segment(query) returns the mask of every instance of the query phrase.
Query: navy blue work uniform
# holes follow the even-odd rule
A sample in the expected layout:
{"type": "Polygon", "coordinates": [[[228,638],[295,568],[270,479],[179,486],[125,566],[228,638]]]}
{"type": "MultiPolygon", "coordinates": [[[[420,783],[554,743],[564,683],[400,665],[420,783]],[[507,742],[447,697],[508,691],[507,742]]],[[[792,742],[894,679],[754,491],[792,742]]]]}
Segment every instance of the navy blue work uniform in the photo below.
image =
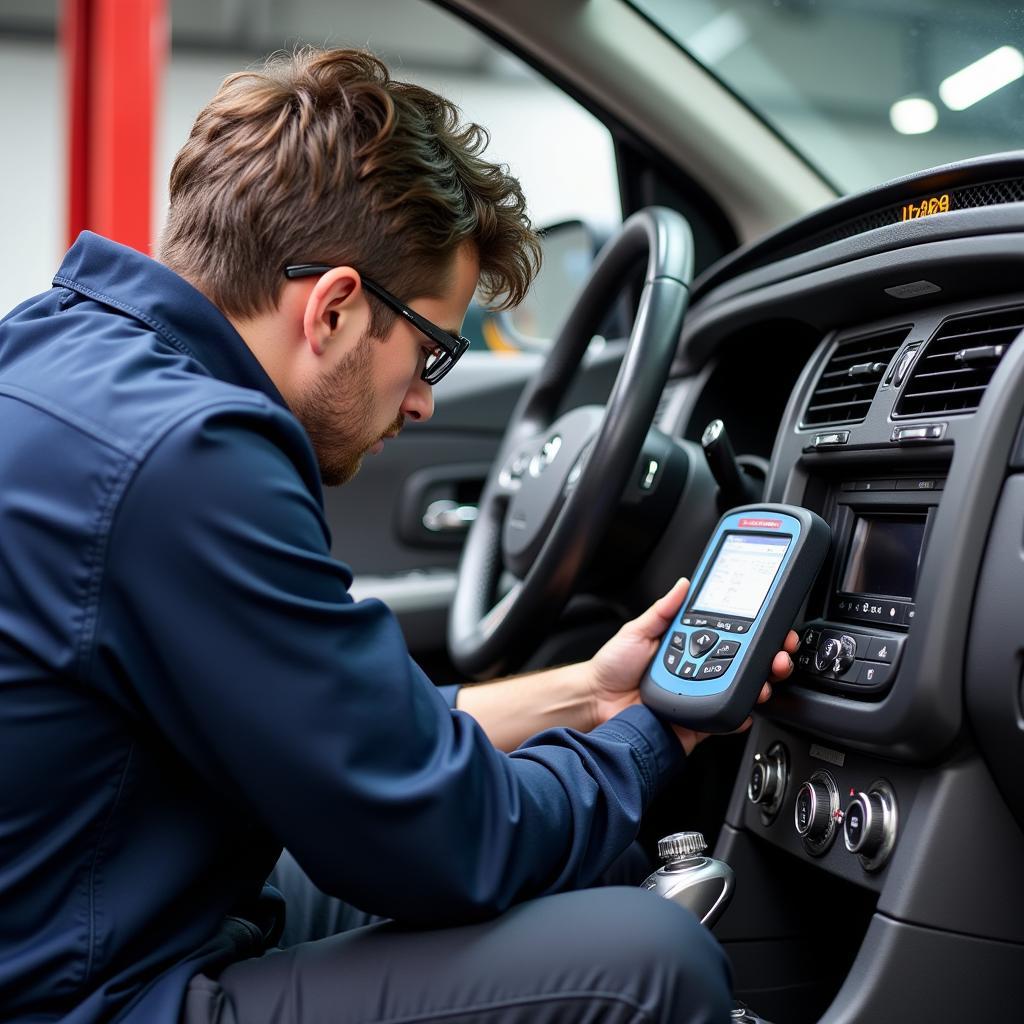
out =
{"type": "MultiPolygon", "coordinates": [[[[646,804],[683,759],[677,741],[644,707],[635,707],[588,734],[552,729],[507,755],[497,751],[470,717],[457,711],[411,660],[394,617],[379,601],[351,601],[349,569],[332,558],[315,455],[300,424],[231,324],[205,297],[169,269],[130,249],[85,232],[66,256],[51,290],[20,305],[0,323],[0,1017],[4,1020],[168,1024],[178,1020],[190,980],[273,959],[282,901],[263,886],[284,845],[320,891],[399,924],[376,926],[376,955],[352,947],[350,964],[381,963],[380,929],[397,929],[395,943],[423,937],[422,927],[495,928],[494,915],[533,897],[588,886],[633,839],[646,804]]],[[[643,901],[679,941],[690,918],[648,894],[619,890],[620,898],[643,901]]],[[[726,972],[711,945],[696,935],[711,973],[704,1002],[718,1006],[726,972]]],[[[212,1014],[235,1020],[229,1001],[214,992],[212,1014]]],[[[566,893],[580,907],[592,894],[566,893]]]]}

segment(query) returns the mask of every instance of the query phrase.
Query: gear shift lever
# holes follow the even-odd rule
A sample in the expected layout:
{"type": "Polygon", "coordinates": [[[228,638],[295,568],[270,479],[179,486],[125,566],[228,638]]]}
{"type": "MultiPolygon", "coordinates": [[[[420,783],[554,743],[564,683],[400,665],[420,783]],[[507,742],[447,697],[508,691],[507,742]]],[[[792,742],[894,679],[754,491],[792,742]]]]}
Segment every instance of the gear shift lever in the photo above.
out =
{"type": "Polygon", "coordinates": [[[761,489],[756,482],[744,474],[738,462],[723,421],[716,418],[708,424],[701,437],[701,444],[706,456],[709,467],[719,487],[719,504],[722,510],[740,505],[758,501],[761,497],[761,489]]]}
{"type": "Polygon", "coordinates": [[[662,838],[658,844],[658,853],[665,863],[645,880],[641,886],[691,910],[703,924],[710,928],[718,919],[727,906],[734,891],[735,877],[732,868],[725,862],[702,856],[707,844],[700,832],[680,832],[662,838]]]}

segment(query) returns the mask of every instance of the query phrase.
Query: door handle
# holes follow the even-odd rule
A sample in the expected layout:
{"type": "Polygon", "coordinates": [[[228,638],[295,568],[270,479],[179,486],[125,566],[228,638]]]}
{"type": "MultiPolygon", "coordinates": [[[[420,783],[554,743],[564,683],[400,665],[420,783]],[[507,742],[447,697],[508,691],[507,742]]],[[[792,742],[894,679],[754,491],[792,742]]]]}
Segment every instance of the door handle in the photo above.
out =
{"type": "Polygon", "coordinates": [[[424,528],[432,533],[445,533],[450,534],[468,531],[470,525],[477,518],[478,510],[477,505],[467,504],[461,504],[449,499],[442,499],[432,502],[426,509],[422,517],[422,524],[424,528]]]}

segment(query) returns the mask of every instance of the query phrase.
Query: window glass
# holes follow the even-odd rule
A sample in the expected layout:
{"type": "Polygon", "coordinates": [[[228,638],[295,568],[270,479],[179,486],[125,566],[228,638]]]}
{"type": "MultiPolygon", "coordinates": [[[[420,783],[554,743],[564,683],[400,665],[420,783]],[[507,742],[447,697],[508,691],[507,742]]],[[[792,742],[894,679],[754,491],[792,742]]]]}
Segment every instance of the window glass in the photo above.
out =
{"type": "Polygon", "coordinates": [[[812,0],[630,0],[636,6],[748,103],[843,191],[855,191],[907,173],[972,156],[1020,147],[1020,115],[1024,91],[1024,9],[1005,0],[972,0],[967,4],[942,0],[903,0],[832,2],[812,0]]]}

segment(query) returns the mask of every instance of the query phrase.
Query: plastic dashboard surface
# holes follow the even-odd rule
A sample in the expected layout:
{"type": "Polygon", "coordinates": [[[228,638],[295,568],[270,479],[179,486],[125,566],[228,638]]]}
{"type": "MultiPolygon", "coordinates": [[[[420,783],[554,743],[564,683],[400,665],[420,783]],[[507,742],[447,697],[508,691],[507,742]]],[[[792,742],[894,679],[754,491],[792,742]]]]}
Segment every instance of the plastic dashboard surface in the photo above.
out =
{"type": "MultiPolygon", "coordinates": [[[[1024,202],[1011,202],[871,228],[853,236],[803,249],[797,224],[757,245],[756,259],[739,254],[710,271],[696,287],[698,297],[685,324],[675,367],[680,374],[700,373],[714,358],[738,365],[745,346],[759,345],[759,327],[789,322],[822,338],[792,389],[774,444],[764,500],[800,505],[827,516],[829,503],[842,485],[887,478],[908,489],[915,479],[941,481],[941,492],[932,500],[927,542],[918,566],[915,611],[892,684],[883,695],[861,700],[821,688],[800,674],[773,699],[768,715],[820,736],[905,761],[932,758],[950,748],[962,730],[964,668],[971,606],[988,535],[1020,422],[1024,389],[1024,342],[1006,343],[976,410],[901,415],[899,404],[909,377],[881,386],[885,373],[863,413],[823,425],[803,423],[810,397],[837,348],[847,340],[897,329],[904,337],[883,369],[890,370],[912,344],[918,361],[941,326],[955,316],[996,309],[1024,308],[1024,202]],[[837,443],[816,445],[816,435],[838,433],[837,443]]],[[[1024,176],[1024,152],[979,160],[901,180],[882,189],[885,204],[912,199],[953,181],[958,188],[1000,176],[1024,176]]],[[[830,217],[837,226],[866,211],[870,195],[842,201],[808,220],[806,241],[827,237],[830,217]]],[[[898,513],[908,499],[894,489],[890,509],[898,513]]],[[[983,340],[966,343],[973,355],[984,347],[983,340]]],[[[773,332],[773,344],[785,345],[785,332],[773,332]]]]}

